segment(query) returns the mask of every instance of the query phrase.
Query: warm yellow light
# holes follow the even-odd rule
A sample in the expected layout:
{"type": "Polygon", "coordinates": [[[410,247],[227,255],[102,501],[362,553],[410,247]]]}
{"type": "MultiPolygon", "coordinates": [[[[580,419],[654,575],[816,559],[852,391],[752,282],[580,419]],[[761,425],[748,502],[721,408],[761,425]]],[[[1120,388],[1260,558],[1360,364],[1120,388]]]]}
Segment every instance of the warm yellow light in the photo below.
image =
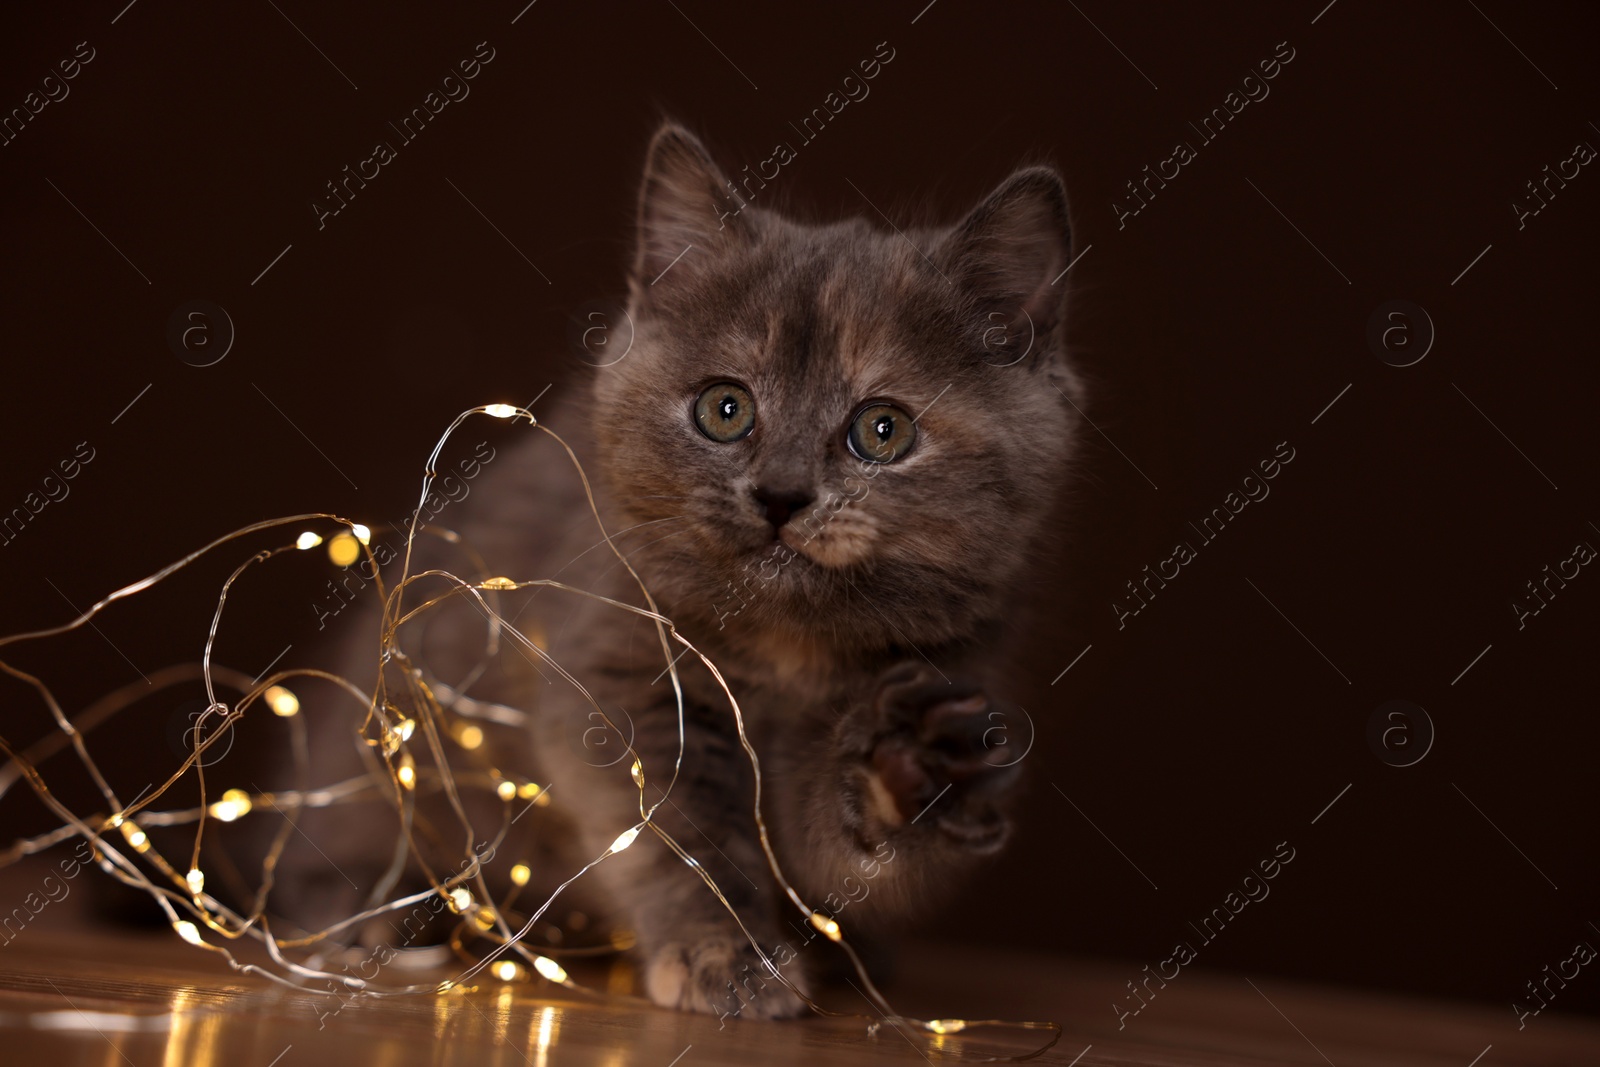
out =
{"type": "Polygon", "coordinates": [[[454,736],[458,744],[465,750],[476,750],[482,745],[484,738],[483,730],[475,724],[467,723],[458,724],[454,731],[454,736]]]}
{"type": "Polygon", "coordinates": [[[298,549],[305,550],[315,547],[323,542],[323,538],[319,535],[311,531],[305,531],[300,534],[296,540],[295,544],[298,549]]]}
{"type": "Polygon", "coordinates": [[[501,403],[487,405],[483,409],[485,413],[493,417],[504,419],[514,417],[517,413],[517,408],[512,405],[501,403]]]}
{"type": "Polygon", "coordinates": [[[414,733],[415,727],[415,721],[408,718],[400,718],[394,726],[394,731],[402,743],[408,741],[414,733]]]}
{"type": "Polygon", "coordinates": [[[340,532],[328,541],[328,556],[333,563],[341,567],[347,567],[354,563],[360,555],[360,549],[358,540],[348,532],[340,532]]]}
{"type": "Polygon", "coordinates": [[[525,627],[524,634],[535,647],[542,651],[548,651],[549,645],[546,633],[537,622],[531,622],[525,627]]]}
{"type": "Polygon", "coordinates": [[[550,981],[562,984],[566,983],[568,977],[567,973],[561,965],[548,957],[540,956],[534,956],[534,966],[538,973],[550,981]]]}
{"type": "Polygon", "coordinates": [[[626,830],[617,837],[610,846],[608,851],[612,853],[618,853],[628,848],[635,840],[639,833],[639,827],[635,826],[626,830]]]}
{"type": "Polygon", "coordinates": [[[413,789],[416,782],[416,773],[414,761],[409,752],[401,754],[400,764],[396,772],[397,777],[401,785],[408,790],[413,789]]]}
{"type": "Polygon", "coordinates": [[[643,777],[642,766],[639,760],[636,758],[631,767],[631,776],[636,786],[643,787],[643,777]]]}
{"type": "Polygon", "coordinates": [[[518,788],[518,795],[521,799],[530,800],[535,800],[542,804],[547,802],[547,798],[538,784],[531,782],[526,782],[518,788]]]}
{"type": "Polygon", "coordinates": [[[242,790],[236,788],[225,791],[219,800],[211,804],[208,809],[211,816],[223,822],[231,822],[252,811],[253,804],[249,794],[242,790]]]}
{"type": "Polygon", "coordinates": [[[456,887],[447,893],[452,909],[458,913],[465,913],[473,904],[473,898],[470,892],[462,887],[456,887]]]}
{"type": "Polygon", "coordinates": [[[497,576],[482,581],[479,585],[480,588],[488,590],[511,590],[517,588],[517,583],[508,577],[501,576],[497,576]]]}
{"type": "Polygon", "coordinates": [[[510,877],[513,884],[519,887],[525,886],[531,878],[531,870],[528,865],[519,863],[512,867],[510,871],[510,877]]]}
{"type": "Polygon", "coordinates": [[[831,940],[836,942],[840,940],[842,935],[840,927],[834,920],[814,911],[810,917],[811,924],[831,940]]]}
{"type": "Polygon", "coordinates": [[[362,524],[356,523],[351,525],[351,532],[354,536],[362,545],[366,545],[370,543],[371,531],[368,527],[362,524]]]}
{"type": "Polygon", "coordinates": [[[142,853],[148,850],[150,845],[147,835],[132,820],[120,820],[119,827],[121,832],[128,844],[137,851],[142,853]]]}
{"type": "Polygon", "coordinates": [[[478,908],[474,915],[474,922],[482,929],[486,931],[494,927],[497,917],[495,911],[489,907],[485,906],[478,908]]]}
{"type": "Polygon", "coordinates": [[[937,1034],[944,1034],[957,1033],[963,1031],[967,1025],[966,1021],[958,1019],[945,1019],[943,1020],[932,1020],[927,1023],[927,1028],[937,1034]]]}
{"type": "Polygon", "coordinates": [[[506,780],[502,780],[497,787],[497,794],[503,800],[509,801],[515,798],[517,791],[516,783],[506,780]]]}
{"type": "Polygon", "coordinates": [[[263,699],[277,716],[288,718],[296,715],[300,709],[300,703],[297,697],[293,692],[282,686],[274,685],[263,692],[263,699]]]}
{"type": "Polygon", "coordinates": [[[522,967],[512,960],[500,960],[493,965],[493,974],[502,981],[510,982],[516,980],[522,976],[522,967]]]}
{"type": "Polygon", "coordinates": [[[187,920],[178,920],[173,923],[173,928],[184,941],[197,946],[205,944],[195,924],[187,920]]]}
{"type": "Polygon", "coordinates": [[[193,895],[198,895],[203,891],[204,885],[204,873],[197,868],[191,868],[184,879],[193,895]]]}

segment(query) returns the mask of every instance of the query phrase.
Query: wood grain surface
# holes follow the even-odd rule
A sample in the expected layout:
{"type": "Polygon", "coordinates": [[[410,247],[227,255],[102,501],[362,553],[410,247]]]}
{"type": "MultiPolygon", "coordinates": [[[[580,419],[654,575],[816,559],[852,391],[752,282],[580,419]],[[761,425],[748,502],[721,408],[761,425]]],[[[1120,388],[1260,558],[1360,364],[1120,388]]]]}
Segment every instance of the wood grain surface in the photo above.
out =
{"type": "MultiPolygon", "coordinates": [[[[1031,1034],[930,1035],[901,1033],[858,1016],[776,1023],[731,1021],[666,1012],[624,994],[587,1000],[540,982],[507,984],[486,977],[466,994],[340,1001],[284,989],[262,979],[232,972],[219,957],[182,944],[168,932],[32,927],[0,949],[0,1063],[11,1065],[125,1064],[134,1067],[312,1067],[316,1065],[600,1065],[620,1067],[961,1062],[986,1054],[1014,1054],[1038,1046],[1031,1034]]],[[[1120,1020],[1110,1006],[1136,971],[1130,964],[924,945],[905,952],[887,993],[909,1015],[1047,1019],[1063,1024],[1064,1034],[1038,1064],[1236,1067],[1271,1064],[1406,1065],[1501,1067],[1512,1064],[1569,1067],[1600,1062],[1600,1024],[1545,1012],[1520,1030],[1510,1010],[1286,983],[1262,976],[1186,970],[1135,1015],[1120,1020]]],[[[628,988],[628,970],[597,966],[576,976],[598,987],[628,988]]],[[[842,1010],[870,1010],[846,984],[825,993],[827,1003],[842,1010]]]]}

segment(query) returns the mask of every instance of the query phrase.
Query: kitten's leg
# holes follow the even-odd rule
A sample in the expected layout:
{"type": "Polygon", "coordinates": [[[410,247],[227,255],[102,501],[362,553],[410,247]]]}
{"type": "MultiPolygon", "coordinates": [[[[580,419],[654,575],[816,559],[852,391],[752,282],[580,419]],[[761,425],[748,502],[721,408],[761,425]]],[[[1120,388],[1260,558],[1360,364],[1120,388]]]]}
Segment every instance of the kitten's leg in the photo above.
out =
{"type": "Polygon", "coordinates": [[[876,687],[836,722],[826,752],[816,752],[817,763],[832,764],[825,773],[812,773],[797,798],[806,870],[828,873],[811,887],[825,911],[854,906],[853,915],[888,923],[926,906],[928,894],[972,866],[976,858],[997,853],[1012,829],[1006,808],[1020,777],[1021,717],[1015,708],[991,698],[979,682],[954,673],[947,677],[923,662],[897,664],[878,679],[876,687]]]}
{"type": "MultiPolygon", "coordinates": [[[[696,872],[647,827],[625,851],[609,857],[595,871],[621,915],[634,930],[646,994],[661,1006],[744,1019],[790,1017],[803,1012],[805,1004],[770,972],[745,933],[696,872]]],[[[787,979],[804,990],[804,979],[789,943],[800,939],[780,925],[779,899],[753,826],[749,768],[726,709],[714,710],[685,703],[684,765],[666,800],[657,806],[653,820],[710,874],[748,930],[787,979]]],[[[618,832],[639,821],[639,793],[629,778],[627,761],[599,769],[579,763],[560,769],[552,796],[572,809],[584,825],[590,854],[599,854],[618,832]]],[[[669,782],[679,749],[676,705],[656,694],[657,706],[634,717],[634,747],[645,771],[645,805],[656,803],[669,782]]]]}

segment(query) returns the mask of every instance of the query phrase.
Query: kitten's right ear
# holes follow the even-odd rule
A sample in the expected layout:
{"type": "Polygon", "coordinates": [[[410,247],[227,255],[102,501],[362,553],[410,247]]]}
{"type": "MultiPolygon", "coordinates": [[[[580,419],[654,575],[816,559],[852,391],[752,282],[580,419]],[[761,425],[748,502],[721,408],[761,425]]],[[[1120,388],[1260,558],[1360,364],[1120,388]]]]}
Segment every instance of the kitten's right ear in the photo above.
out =
{"type": "Polygon", "coordinates": [[[991,319],[998,314],[1009,329],[1027,321],[1029,335],[1034,329],[1049,332],[1059,323],[1063,291],[1055,286],[1069,261],[1071,243],[1065,185],[1057,172],[1049,167],[1033,166],[1016,171],[975,208],[948,236],[939,251],[949,273],[973,297],[976,309],[991,319]]]}
{"type": "Polygon", "coordinates": [[[638,243],[634,271],[636,283],[647,288],[669,268],[694,267],[690,260],[718,253],[739,237],[742,225],[738,216],[744,206],[698,139],[684,128],[669,121],[656,132],[649,147],[639,199],[638,218],[638,243]]]}

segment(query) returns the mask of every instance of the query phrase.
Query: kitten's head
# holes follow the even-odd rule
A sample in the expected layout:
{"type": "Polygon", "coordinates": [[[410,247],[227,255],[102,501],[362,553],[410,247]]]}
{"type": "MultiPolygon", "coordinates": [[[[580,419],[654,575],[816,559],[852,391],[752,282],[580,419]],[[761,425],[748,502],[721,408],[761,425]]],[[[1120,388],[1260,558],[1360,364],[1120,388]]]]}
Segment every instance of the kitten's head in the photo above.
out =
{"type": "Polygon", "coordinates": [[[1070,260],[1065,191],[1055,171],[1037,167],[1017,171],[953,228],[902,232],[857,219],[821,226],[800,224],[753,205],[762,191],[753,179],[736,193],[692,134],[668,124],[651,143],[640,197],[638,247],[631,279],[632,349],[595,382],[596,421],[605,477],[628,523],[657,522],[635,558],[668,614],[870,647],[959,639],[1006,613],[1006,601],[1053,496],[1075,420],[1072,379],[1061,350],[1062,286],[1055,284],[1070,260]]]}

